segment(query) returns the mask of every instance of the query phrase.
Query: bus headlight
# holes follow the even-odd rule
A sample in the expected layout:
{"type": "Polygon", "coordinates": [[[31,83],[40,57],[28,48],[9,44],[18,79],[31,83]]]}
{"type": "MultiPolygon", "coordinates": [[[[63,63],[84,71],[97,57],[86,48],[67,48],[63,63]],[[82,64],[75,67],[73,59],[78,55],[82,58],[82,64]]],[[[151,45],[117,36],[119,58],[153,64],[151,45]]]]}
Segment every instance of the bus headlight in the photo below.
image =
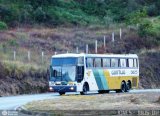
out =
{"type": "Polygon", "coordinates": [[[74,87],[71,87],[70,90],[74,90],[74,87]]]}
{"type": "Polygon", "coordinates": [[[53,91],[53,88],[51,87],[48,88],[50,89],[48,90],[53,91]]]}

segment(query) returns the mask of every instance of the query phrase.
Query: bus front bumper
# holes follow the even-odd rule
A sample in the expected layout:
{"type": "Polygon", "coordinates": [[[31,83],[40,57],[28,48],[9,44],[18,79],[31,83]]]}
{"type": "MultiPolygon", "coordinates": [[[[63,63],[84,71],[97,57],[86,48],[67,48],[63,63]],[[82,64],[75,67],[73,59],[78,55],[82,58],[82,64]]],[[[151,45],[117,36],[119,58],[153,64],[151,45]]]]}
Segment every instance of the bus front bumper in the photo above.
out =
{"type": "Polygon", "coordinates": [[[75,86],[61,85],[57,85],[55,86],[51,86],[49,87],[49,91],[54,92],[76,92],[77,91],[77,87],[75,86]]]}

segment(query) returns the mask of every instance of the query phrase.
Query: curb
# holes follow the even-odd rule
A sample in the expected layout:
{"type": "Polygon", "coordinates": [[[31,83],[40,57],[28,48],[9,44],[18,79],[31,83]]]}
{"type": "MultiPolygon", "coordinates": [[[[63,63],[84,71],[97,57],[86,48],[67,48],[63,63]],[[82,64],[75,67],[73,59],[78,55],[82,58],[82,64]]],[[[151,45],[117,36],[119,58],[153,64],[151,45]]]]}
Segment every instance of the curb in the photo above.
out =
{"type": "Polygon", "coordinates": [[[40,112],[30,111],[23,107],[24,106],[20,106],[16,108],[16,111],[18,111],[23,114],[25,115],[38,116],[47,116],[54,115],[46,112],[40,112]]]}

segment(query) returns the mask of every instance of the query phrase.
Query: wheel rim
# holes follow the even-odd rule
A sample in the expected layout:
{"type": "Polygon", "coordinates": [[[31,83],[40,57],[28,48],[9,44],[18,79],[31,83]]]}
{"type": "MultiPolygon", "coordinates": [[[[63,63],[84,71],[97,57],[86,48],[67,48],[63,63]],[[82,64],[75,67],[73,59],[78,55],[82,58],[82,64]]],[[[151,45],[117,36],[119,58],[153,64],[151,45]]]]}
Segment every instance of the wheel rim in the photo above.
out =
{"type": "Polygon", "coordinates": [[[88,93],[87,92],[86,86],[84,86],[83,89],[84,94],[88,93]]]}
{"type": "Polygon", "coordinates": [[[130,90],[131,88],[131,84],[129,82],[127,85],[127,89],[130,90]]]}
{"type": "Polygon", "coordinates": [[[123,93],[124,91],[125,93],[125,86],[123,82],[122,87],[121,89],[123,93]]]}

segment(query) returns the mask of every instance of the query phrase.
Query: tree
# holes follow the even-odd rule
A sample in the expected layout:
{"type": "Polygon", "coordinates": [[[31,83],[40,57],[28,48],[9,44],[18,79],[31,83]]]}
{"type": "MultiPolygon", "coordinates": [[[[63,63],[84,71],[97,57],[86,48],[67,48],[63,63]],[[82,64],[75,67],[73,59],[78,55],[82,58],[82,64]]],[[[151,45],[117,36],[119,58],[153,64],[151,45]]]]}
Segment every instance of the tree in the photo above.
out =
{"type": "Polygon", "coordinates": [[[146,9],[142,9],[144,10],[139,10],[135,12],[131,13],[126,16],[126,23],[129,25],[135,25],[141,22],[142,18],[146,17],[147,15],[146,9]]]}
{"type": "Polygon", "coordinates": [[[45,22],[47,20],[46,13],[43,9],[42,7],[39,7],[35,10],[34,15],[35,21],[39,22],[40,23],[45,22]]]}
{"type": "Polygon", "coordinates": [[[150,30],[152,30],[152,23],[148,20],[143,20],[140,24],[139,26],[138,33],[141,37],[144,37],[150,34],[150,30]]]}

